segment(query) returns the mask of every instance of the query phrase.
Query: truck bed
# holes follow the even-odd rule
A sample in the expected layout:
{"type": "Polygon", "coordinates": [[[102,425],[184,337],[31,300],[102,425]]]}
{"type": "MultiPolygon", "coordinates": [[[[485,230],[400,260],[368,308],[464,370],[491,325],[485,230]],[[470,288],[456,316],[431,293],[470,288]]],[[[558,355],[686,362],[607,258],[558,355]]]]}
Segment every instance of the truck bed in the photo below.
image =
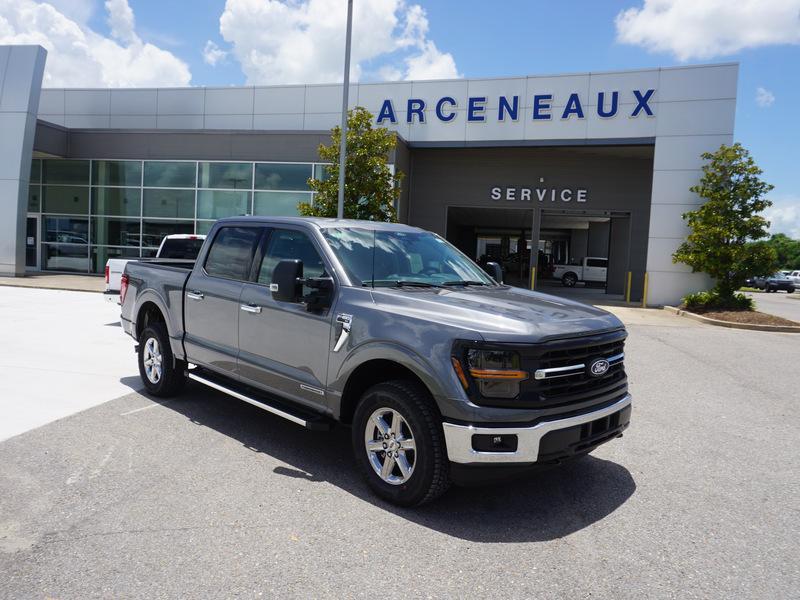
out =
{"type": "Polygon", "coordinates": [[[128,288],[121,309],[121,317],[123,328],[128,332],[132,332],[133,325],[137,320],[137,314],[147,302],[151,302],[156,305],[169,321],[168,326],[173,354],[180,359],[184,356],[183,342],[184,322],[183,300],[185,285],[194,266],[194,260],[154,259],[146,262],[133,260],[125,265],[125,273],[128,277],[128,288]]]}

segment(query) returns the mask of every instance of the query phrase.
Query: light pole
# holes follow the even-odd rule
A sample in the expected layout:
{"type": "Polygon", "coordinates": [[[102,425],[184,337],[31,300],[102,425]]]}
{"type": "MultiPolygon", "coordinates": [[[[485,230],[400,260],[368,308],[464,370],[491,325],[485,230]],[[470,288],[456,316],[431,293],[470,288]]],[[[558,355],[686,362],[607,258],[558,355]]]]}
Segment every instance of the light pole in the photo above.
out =
{"type": "Polygon", "coordinates": [[[339,172],[338,199],[337,218],[342,219],[344,216],[344,200],[345,178],[347,122],[349,87],[349,79],[352,25],[352,16],[353,0],[348,0],[345,51],[342,110],[339,172]]]}

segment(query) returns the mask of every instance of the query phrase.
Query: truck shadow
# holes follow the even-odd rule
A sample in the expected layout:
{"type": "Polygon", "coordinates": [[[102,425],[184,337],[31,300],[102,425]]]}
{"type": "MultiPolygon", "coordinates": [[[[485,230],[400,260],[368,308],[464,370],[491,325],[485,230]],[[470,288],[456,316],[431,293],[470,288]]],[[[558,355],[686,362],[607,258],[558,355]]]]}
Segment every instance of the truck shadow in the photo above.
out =
{"type": "Polygon", "coordinates": [[[328,432],[312,432],[244,403],[191,382],[182,396],[162,404],[196,424],[211,428],[239,442],[250,451],[266,454],[287,464],[273,469],[273,475],[296,478],[309,482],[328,482],[372,505],[439,532],[469,541],[502,543],[547,541],[564,537],[587,527],[611,514],[631,497],[637,487],[632,475],[625,467],[614,462],[589,456],[565,465],[506,483],[466,488],[455,487],[434,503],[414,509],[402,509],[384,502],[373,495],[361,478],[352,457],[349,428],[338,427],[328,432]]]}

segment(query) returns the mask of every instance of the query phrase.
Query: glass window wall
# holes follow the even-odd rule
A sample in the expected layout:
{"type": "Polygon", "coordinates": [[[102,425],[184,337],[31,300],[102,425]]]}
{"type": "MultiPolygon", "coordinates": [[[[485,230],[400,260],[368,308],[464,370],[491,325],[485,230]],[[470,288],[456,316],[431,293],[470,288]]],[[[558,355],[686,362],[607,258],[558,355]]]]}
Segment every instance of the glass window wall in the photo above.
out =
{"type": "Polygon", "coordinates": [[[31,164],[28,206],[29,213],[41,213],[42,267],[51,270],[102,273],[106,259],[113,257],[153,256],[165,235],[174,234],[208,234],[216,219],[238,215],[289,216],[298,214],[297,205],[301,202],[313,202],[314,195],[309,189],[307,181],[312,175],[324,177],[324,165],[317,163],[287,163],[183,161],[34,159],[31,164]]]}

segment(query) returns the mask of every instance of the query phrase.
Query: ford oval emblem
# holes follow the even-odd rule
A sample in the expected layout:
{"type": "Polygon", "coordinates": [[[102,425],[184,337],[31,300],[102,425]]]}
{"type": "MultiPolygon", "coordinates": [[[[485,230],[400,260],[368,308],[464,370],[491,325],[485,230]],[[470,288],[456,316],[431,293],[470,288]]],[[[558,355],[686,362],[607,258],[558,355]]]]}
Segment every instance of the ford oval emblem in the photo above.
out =
{"type": "Polygon", "coordinates": [[[589,372],[591,376],[596,377],[600,377],[606,374],[610,367],[608,360],[604,359],[598,359],[589,364],[589,372]]]}

